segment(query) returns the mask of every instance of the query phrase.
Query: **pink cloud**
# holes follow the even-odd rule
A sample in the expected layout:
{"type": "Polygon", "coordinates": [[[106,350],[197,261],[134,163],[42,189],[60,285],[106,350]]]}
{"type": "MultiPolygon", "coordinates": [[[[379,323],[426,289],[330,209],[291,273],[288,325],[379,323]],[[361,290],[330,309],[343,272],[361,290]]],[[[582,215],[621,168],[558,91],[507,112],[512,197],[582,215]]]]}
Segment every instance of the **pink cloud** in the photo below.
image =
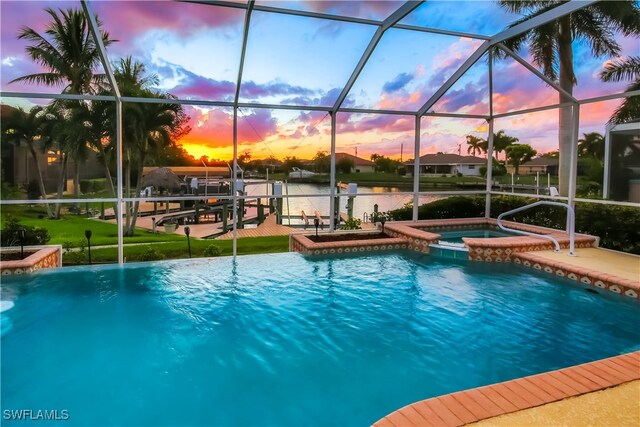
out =
{"type": "MultiPolygon", "coordinates": [[[[230,147],[233,142],[233,114],[230,109],[216,108],[207,111],[187,106],[187,112],[191,119],[190,123],[192,130],[186,138],[187,142],[197,143],[214,148],[230,147]]],[[[277,120],[271,114],[270,110],[256,109],[239,114],[238,121],[238,144],[254,144],[278,133],[277,120]]]]}
{"type": "Polygon", "coordinates": [[[100,1],[92,3],[93,10],[103,22],[103,26],[109,30],[111,37],[120,40],[118,49],[129,49],[136,46],[130,46],[136,37],[152,29],[160,29],[172,32],[181,37],[186,37],[206,27],[224,27],[234,30],[241,31],[245,10],[226,7],[217,7],[200,4],[168,1],[100,1]]]}
{"type": "Polygon", "coordinates": [[[377,134],[383,134],[413,131],[414,127],[414,119],[411,117],[395,115],[366,115],[346,113],[342,113],[337,115],[337,132],[342,133],[361,133],[374,132],[377,134]]]}
{"type": "MultiPolygon", "coordinates": [[[[314,1],[304,2],[305,8],[311,11],[325,13],[379,20],[383,20],[401,6],[405,2],[401,0],[391,1],[373,1],[367,0],[345,1],[314,1]]],[[[281,2],[284,7],[291,6],[281,2]]]]}

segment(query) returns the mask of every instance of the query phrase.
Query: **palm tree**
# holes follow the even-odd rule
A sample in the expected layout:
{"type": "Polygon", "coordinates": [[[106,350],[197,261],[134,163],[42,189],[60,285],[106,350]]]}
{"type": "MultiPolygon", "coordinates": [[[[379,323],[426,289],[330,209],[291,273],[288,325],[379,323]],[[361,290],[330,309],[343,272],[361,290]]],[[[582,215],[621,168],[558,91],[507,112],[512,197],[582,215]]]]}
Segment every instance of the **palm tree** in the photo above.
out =
{"type": "MultiPolygon", "coordinates": [[[[16,78],[10,83],[22,81],[29,83],[63,87],[62,93],[79,94],[94,94],[107,89],[106,75],[94,73],[94,69],[99,65],[101,59],[99,49],[92,36],[87,18],[81,9],[58,9],[58,13],[49,7],[44,10],[51,16],[51,21],[43,34],[29,27],[23,27],[17,37],[31,43],[25,48],[30,58],[43,67],[46,71],[16,78]]],[[[82,140],[74,140],[71,126],[77,131],[79,124],[71,122],[73,116],[62,110],[73,108],[74,101],[55,101],[53,108],[64,118],[66,126],[60,130],[64,133],[58,136],[59,147],[67,151],[60,155],[61,169],[65,175],[60,177],[58,192],[60,194],[66,174],[69,156],[75,161],[74,180],[74,192],[77,196],[79,192],[79,166],[86,158],[86,142],[82,140]]],[[[103,44],[108,47],[114,40],[110,39],[108,33],[100,29],[102,24],[96,17],[103,44]]],[[[56,211],[59,215],[59,205],[56,211]]]]}
{"type": "MultiPolygon", "coordinates": [[[[640,35],[640,9],[635,0],[622,0],[620,1],[601,1],[553,21],[537,27],[506,41],[505,45],[514,50],[521,48],[525,42],[529,41],[529,50],[535,64],[543,69],[544,74],[549,78],[559,82],[560,87],[570,94],[577,83],[573,62],[573,41],[584,40],[589,44],[592,54],[597,57],[619,55],[621,49],[614,36],[617,31],[627,36],[640,35]]],[[[559,120],[560,168],[559,177],[560,183],[559,187],[561,195],[567,195],[570,170],[570,158],[572,135],[572,116],[570,107],[560,108],[559,120]]],[[[523,18],[510,25],[513,26],[539,15],[565,2],[564,0],[500,0],[501,6],[511,12],[524,14],[523,18]]],[[[570,101],[565,95],[559,94],[561,104],[570,101]]]]}
{"type": "MultiPolygon", "coordinates": [[[[190,130],[186,125],[188,118],[184,113],[183,107],[179,104],[166,102],[168,103],[126,103],[123,109],[124,173],[126,194],[131,195],[132,189],[131,171],[134,166],[136,173],[136,183],[134,191],[135,196],[140,194],[144,164],[149,154],[173,143],[183,135],[190,130]]],[[[122,94],[126,96],[161,98],[167,100],[175,98],[171,95],[152,90],[150,86],[157,84],[159,80],[155,74],[147,75],[144,65],[128,57],[120,60],[114,71],[115,77],[122,94]]],[[[125,213],[125,235],[130,237],[134,234],[139,206],[139,202],[135,202],[132,209],[128,207],[125,213]]]]}
{"type": "Polygon", "coordinates": [[[518,138],[507,135],[504,130],[500,130],[498,133],[494,133],[493,140],[493,150],[496,156],[497,161],[499,157],[499,153],[505,151],[507,147],[518,142],[519,140],[518,138]]]}
{"type": "Polygon", "coordinates": [[[115,127],[114,120],[115,111],[112,107],[113,103],[104,101],[91,101],[87,102],[80,102],[69,105],[70,122],[76,125],[74,131],[76,133],[78,140],[88,148],[96,152],[98,160],[103,166],[109,192],[108,197],[115,197],[115,189],[110,169],[111,159],[113,152],[115,151],[113,142],[114,138],[109,137],[116,132],[110,132],[112,127],[115,127]]]}
{"type": "Polygon", "coordinates": [[[603,135],[597,132],[592,132],[590,133],[585,133],[583,138],[579,139],[578,150],[578,155],[581,156],[588,157],[586,156],[592,157],[600,161],[604,160],[604,139],[603,135]]]}
{"type": "Polygon", "coordinates": [[[466,152],[474,156],[478,153],[486,152],[487,143],[485,139],[471,135],[466,135],[466,141],[469,146],[466,152]]]}
{"type": "Polygon", "coordinates": [[[514,166],[515,174],[518,175],[520,165],[529,161],[537,154],[537,151],[527,144],[511,144],[505,148],[506,155],[508,163],[514,166]]]}
{"type": "MultiPolygon", "coordinates": [[[[50,118],[48,117],[44,108],[37,105],[27,112],[21,108],[16,109],[2,124],[2,137],[8,142],[16,146],[22,145],[26,146],[34,162],[35,166],[40,193],[43,200],[47,200],[47,195],[40,165],[40,156],[37,154],[46,150],[50,140],[49,134],[47,131],[47,122],[50,118]]],[[[54,217],[53,213],[48,203],[45,203],[48,217],[54,217]]]]}
{"type": "MultiPolygon", "coordinates": [[[[28,75],[14,79],[11,83],[22,81],[50,86],[63,86],[63,93],[79,94],[86,93],[92,94],[107,86],[105,74],[95,74],[94,70],[100,62],[100,56],[98,48],[92,37],[87,19],[82,11],[78,9],[59,10],[59,14],[51,8],[45,8],[46,12],[51,16],[52,20],[43,35],[29,27],[23,27],[18,35],[18,39],[26,40],[32,43],[26,50],[31,59],[43,67],[45,72],[28,75]]],[[[109,37],[108,32],[101,31],[103,44],[108,47],[113,41],[109,37]]],[[[99,28],[102,23],[96,18],[99,28]]]]}
{"type": "MultiPolygon", "coordinates": [[[[601,79],[606,82],[618,82],[624,80],[632,81],[625,91],[631,91],[640,90],[640,57],[634,56],[608,63],[600,75],[601,79]]],[[[633,96],[625,99],[610,118],[609,123],[614,124],[626,123],[640,118],[640,96],[633,96]]]]}

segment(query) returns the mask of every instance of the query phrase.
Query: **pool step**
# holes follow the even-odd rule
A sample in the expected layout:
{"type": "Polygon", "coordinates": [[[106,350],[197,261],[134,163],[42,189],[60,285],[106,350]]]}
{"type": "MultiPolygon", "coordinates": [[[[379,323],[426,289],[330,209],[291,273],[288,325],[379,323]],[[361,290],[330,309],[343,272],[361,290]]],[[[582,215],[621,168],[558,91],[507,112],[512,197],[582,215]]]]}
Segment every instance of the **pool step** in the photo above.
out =
{"type": "Polygon", "coordinates": [[[455,246],[444,244],[430,244],[429,247],[430,249],[429,254],[435,256],[449,259],[464,260],[469,260],[469,252],[467,248],[463,247],[455,246]]]}

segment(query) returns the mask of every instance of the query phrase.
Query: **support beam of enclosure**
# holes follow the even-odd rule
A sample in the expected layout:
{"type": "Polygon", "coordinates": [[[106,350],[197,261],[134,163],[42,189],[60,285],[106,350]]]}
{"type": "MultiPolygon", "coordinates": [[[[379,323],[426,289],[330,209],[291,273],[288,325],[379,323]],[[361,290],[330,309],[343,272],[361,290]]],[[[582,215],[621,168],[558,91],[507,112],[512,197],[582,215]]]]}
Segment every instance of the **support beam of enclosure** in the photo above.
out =
{"type": "MultiPolygon", "coordinates": [[[[383,25],[383,21],[369,19],[307,11],[286,9],[282,8],[263,5],[255,5],[254,10],[262,12],[305,17],[366,25],[379,26],[383,25]]],[[[490,36],[479,34],[456,31],[427,27],[403,24],[394,24],[393,28],[422,32],[478,39],[489,40],[490,36]]],[[[204,4],[214,6],[242,9],[246,8],[245,4],[236,2],[209,0],[181,0],[182,2],[189,3],[204,4]]]]}
{"type": "Polygon", "coordinates": [[[351,75],[334,104],[332,111],[335,112],[340,108],[372,54],[382,37],[385,31],[394,25],[419,6],[424,1],[409,1],[404,4],[386,19],[382,22],[381,26],[377,29],[368,45],[351,75]]]}
{"type": "Polygon", "coordinates": [[[115,210],[117,227],[118,259],[118,264],[124,264],[124,233],[122,219],[122,215],[124,211],[123,194],[123,163],[122,159],[123,149],[123,128],[122,105],[122,97],[105,48],[100,30],[96,21],[95,15],[86,0],[82,0],[81,4],[95,43],[98,48],[99,54],[108,80],[111,86],[116,99],[115,103],[116,108],[116,194],[117,201],[115,210]]]}
{"type": "Polygon", "coordinates": [[[598,2],[598,0],[571,0],[543,13],[496,34],[490,39],[490,43],[492,46],[514,37],[571,13],[598,2]]]}
{"type": "Polygon", "coordinates": [[[331,118],[331,122],[330,161],[330,200],[329,207],[330,205],[329,220],[330,218],[329,230],[333,233],[335,222],[335,198],[336,176],[336,112],[330,112],[331,118]]]}
{"type": "Polygon", "coordinates": [[[231,178],[233,193],[233,227],[232,231],[233,239],[233,257],[237,256],[237,244],[238,212],[238,190],[237,186],[238,168],[237,160],[238,156],[238,110],[239,96],[240,92],[247,45],[252,11],[254,6],[255,0],[250,0],[247,6],[244,23],[242,44],[240,60],[234,97],[233,114],[233,164],[232,171],[233,175],[231,178]]]}
{"type": "MultiPolygon", "coordinates": [[[[578,103],[574,103],[572,109],[572,124],[571,141],[570,164],[568,198],[567,202],[571,207],[575,209],[575,201],[577,178],[577,167],[578,159],[577,150],[579,135],[579,116],[580,106],[578,103]]],[[[570,231],[570,222],[569,217],[567,214],[566,230],[568,234],[570,231]]]]}
{"type": "Polygon", "coordinates": [[[413,185],[414,194],[413,195],[413,202],[412,219],[414,222],[418,221],[419,195],[420,187],[419,189],[420,169],[420,162],[421,140],[421,116],[417,115],[415,117],[415,132],[414,155],[413,185]]]}
{"type": "Polygon", "coordinates": [[[489,51],[488,56],[488,72],[489,94],[489,112],[488,127],[487,150],[487,168],[485,177],[486,181],[485,210],[485,218],[491,218],[491,193],[493,181],[492,172],[493,135],[494,122],[493,115],[493,52],[489,51]]]}
{"type": "Polygon", "coordinates": [[[558,84],[547,77],[517,54],[503,44],[501,43],[496,45],[515,60],[537,76],[550,86],[562,94],[567,98],[573,102],[577,102],[576,98],[561,87],[558,84]]]}
{"type": "Polygon", "coordinates": [[[485,41],[453,74],[429,99],[418,111],[418,116],[421,116],[428,112],[431,107],[463,76],[482,56],[487,50],[489,46],[489,42],[485,41]]]}

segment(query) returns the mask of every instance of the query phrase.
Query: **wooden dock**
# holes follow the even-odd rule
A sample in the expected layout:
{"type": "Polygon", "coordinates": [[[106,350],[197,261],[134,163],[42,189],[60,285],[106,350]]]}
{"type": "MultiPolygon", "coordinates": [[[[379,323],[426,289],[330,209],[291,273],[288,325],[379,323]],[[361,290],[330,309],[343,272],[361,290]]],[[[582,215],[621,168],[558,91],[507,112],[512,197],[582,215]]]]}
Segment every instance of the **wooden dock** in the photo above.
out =
{"type": "MultiPolygon", "coordinates": [[[[288,235],[293,232],[301,231],[292,227],[276,224],[276,215],[269,215],[262,224],[255,228],[237,229],[237,238],[254,237],[279,236],[288,235]]],[[[233,231],[230,231],[216,238],[218,240],[226,240],[233,239],[233,231]]]]}

